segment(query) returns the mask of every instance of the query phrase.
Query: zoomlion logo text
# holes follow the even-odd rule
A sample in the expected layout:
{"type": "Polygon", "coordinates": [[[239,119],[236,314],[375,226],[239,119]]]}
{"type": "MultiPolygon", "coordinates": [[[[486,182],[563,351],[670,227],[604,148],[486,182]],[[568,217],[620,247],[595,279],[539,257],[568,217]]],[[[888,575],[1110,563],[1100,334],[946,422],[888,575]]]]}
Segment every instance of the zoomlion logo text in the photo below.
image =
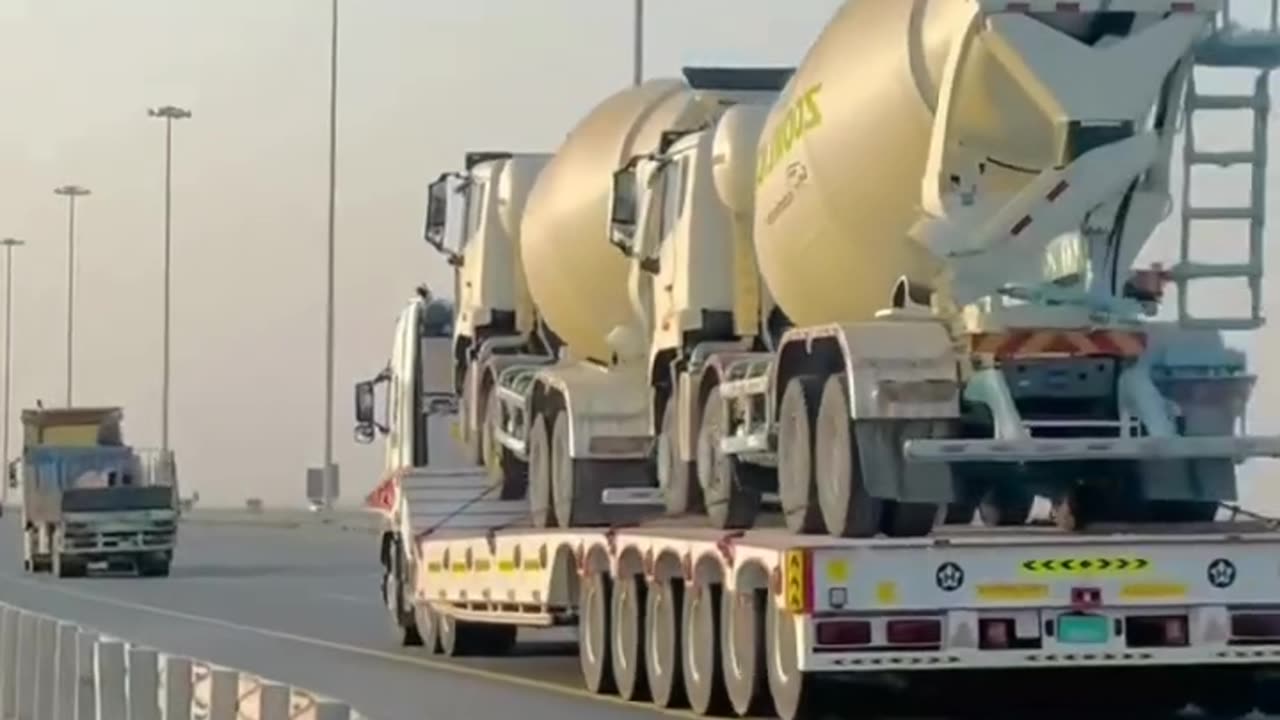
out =
{"type": "Polygon", "coordinates": [[[797,142],[809,132],[821,125],[823,117],[817,98],[823,86],[819,83],[808,89],[791,107],[782,121],[775,129],[771,137],[760,149],[757,171],[757,185],[761,184],[782,159],[788,155],[797,142]]]}

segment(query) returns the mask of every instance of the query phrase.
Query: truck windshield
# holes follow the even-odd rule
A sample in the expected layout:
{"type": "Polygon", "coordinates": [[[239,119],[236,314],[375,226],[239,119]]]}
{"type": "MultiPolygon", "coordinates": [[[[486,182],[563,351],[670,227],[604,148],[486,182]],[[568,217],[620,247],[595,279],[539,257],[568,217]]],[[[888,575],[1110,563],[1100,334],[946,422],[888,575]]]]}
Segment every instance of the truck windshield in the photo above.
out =
{"type": "Polygon", "coordinates": [[[131,453],[125,448],[37,448],[30,453],[28,460],[32,466],[31,479],[36,489],[52,491],[59,490],[95,488],[135,484],[137,480],[131,468],[131,453]]]}

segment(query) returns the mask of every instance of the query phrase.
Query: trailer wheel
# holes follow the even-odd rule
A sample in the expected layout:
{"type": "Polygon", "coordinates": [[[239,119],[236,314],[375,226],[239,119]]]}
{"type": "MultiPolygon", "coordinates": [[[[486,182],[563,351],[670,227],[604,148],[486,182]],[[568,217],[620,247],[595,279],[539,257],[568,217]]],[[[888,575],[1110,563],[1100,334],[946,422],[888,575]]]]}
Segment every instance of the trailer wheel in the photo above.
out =
{"type": "Polygon", "coordinates": [[[529,435],[528,472],[529,483],[528,490],[532,525],[538,528],[549,528],[556,526],[556,517],[552,499],[551,446],[547,430],[545,416],[536,413],[533,417],[529,435]]]}
{"type": "Polygon", "coordinates": [[[684,462],[680,459],[678,447],[678,410],[676,397],[667,400],[663,415],[661,431],[658,439],[657,460],[658,485],[663,491],[667,512],[672,515],[680,515],[705,512],[705,507],[701,486],[697,481],[697,461],[684,462]]]}
{"type": "Polygon", "coordinates": [[[814,472],[814,428],[823,387],[822,377],[813,375],[803,375],[794,378],[788,383],[779,410],[778,451],[778,475],[779,493],[786,526],[793,534],[813,534],[826,532],[814,472]]]}
{"type": "Polygon", "coordinates": [[[817,435],[815,441],[815,466],[821,509],[828,531],[836,537],[873,537],[880,528],[884,502],[869,494],[863,481],[849,405],[846,378],[841,374],[829,377],[823,390],[817,422],[817,435]]]}
{"type": "Polygon", "coordinates": [[[682,613],[684,646],[683,651],[683,667],[685,684],[691,709],[699,715],[721,715],[728,706],[728,698],[724,682],[722,656],[720,651],[721,587],[696,580],[684,595],[682,613]]]}
{"type": "Polygon", "coordinates": [[[612,669],[618,693],[622,699],[630,701],[643,701],[649,698],[645,659],[645,621],[644,617],[646,588],[639,575],[624,575],[617,580],[612,589],[611,630],[612,669]]]}
{"type": "Polygon", "coordinates": [[[656,579],[648,585],[644,618],[646,652],[645,657],[646,672],[654,704],[663,708],[674,708],[683,706],[687,703],[681,662],[683,653],[681,618],[681,609],[684,588],[681,582],[663,579],[656,579]]]}
{"type": "Polygon", "coordinates": [[[705,500],[706,512],[712,526],[723,529],[746,529],[753,526],[760,509],[762,476],[764,469],[738,462],[736,458],[726,455],[720,451],[719,444],[724,435],[726,424],[725,412],[719,387],[711,389],[705,402],[698,439],[697,466],[698,476],[705,500]]]}
{"type": "Polygon", "coordinates": [[[799,670],[799,649],[794,616],[787,610],[779,605],[777,595],[770,594],[766,615],[765,636],[768,683],[776,714],[782,720],[794,720],[810,717],[815,701],[815,691],[813,678],[799,670]]]}
{"type": "Polygon", "coordinates": [[[768,716],[772,714],[767,707],[768,698],[766,661],[764,640],[766,592],[762,590],[750,589],[742,592],[722,592],[721,627],[721,651],[727,695],[734,711],[740,716],[768,716]]]}
{"type": "Polygon", "coordinates": [[[424,649],[429,654],[437,654],[441,652],[440,643],[439,615],[428,603],[420,602],[415,604],[414,609],[415,624],[424,649]]]}
{"type": "Polygon", "coordinates": [[[486,626],[466,621],[459,621],[447,612],[437,611],[437,624],[442,654],[449,657],[456,657],[473,656],[483,651],[486,626]]]}
{"type": "Polygon", "coordinates": [[[612,623],[610,618],[612,606],[610,595],[612,580],[602,572],[591,572],[583,577],[580,584],[579,609],[581,616],[578,632],[579,660],[585,684],[590,693],[609,694],[615,689],[611,665],[612,651],[610,645],[612,623]]]}

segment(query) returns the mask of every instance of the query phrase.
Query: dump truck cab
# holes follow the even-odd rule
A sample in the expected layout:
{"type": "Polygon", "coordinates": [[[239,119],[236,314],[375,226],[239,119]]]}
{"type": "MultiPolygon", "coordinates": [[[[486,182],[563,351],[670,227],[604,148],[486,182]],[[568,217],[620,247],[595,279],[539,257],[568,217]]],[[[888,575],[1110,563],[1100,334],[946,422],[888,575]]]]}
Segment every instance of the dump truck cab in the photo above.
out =
{"type": "Polygon", "coordinates": [[[22,487],[22,519],[24,530],[24,569],[28,572],[49,572],[58,577],[83,576],[92,564],[104,564],[111,569],[135,569],[142,576],[168,576],[176,542],[178,511],[178,490],[172,452],[168,451],[141,451],[122,443],[121,408],[26,409],[23,413],[24,443],[20,463],[10,469],[12,481],[22,487]]]}

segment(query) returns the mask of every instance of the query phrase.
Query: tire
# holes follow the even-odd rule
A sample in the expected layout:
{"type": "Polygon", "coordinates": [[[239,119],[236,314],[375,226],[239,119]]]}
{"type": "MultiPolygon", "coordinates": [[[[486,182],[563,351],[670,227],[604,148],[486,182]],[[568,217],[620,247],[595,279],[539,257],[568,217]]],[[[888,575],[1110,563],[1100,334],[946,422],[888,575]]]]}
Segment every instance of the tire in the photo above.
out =
{"type": "Polygon", "coordinates": [[[167,555],[160,555],[158,556],[145,556],[137,558],[136,563],[138,573],[141,577],[152,578],[161,578],[170,576],[171,562],[167,555]]]}
{"type": "Polygon", "coordinates": [[[991,488],[982,498],[978,505],[977,512],[983,524],[989,527],[1004,527],[1025,525],[1030,517],[1035,498],[1030,494],[1014,489],[1001,488],[997,486],[991,488]]]}
{"type": "Polygon", "coordinates": [[[732,593],[723,592],[720,615],[721,633],[720,641],[725,689],[732,709],[740,716],[769,716],[773,714],[768,706],[768,685],[764,638],[765,626],[766,591],[751,589],[732,593]]]}
{"type": "Polygon", "coordinates": [[[528,466],[528,497],[530,508],[532,525],[537,528],[550,528],[556,526],[556,516],[552,498],[551,445],[544,416],[539,414],[533,416],[529,439],[528,466]]]}
{"type": "Polygon", "coordinates": [[[691,711],[699,715],[723,715],[729,706],[724,680],[722,665],[720,631],[721,589],[717,586],[698,582],[685,593],[682,606],[683,647],[683,674],[691,711]]]}
{"type": "Polygon", "coordinates": [[[646,586],[639,574],[620,577],[612,588],[610,619],[612,624],[610,642],[612,654],[612,666],[617,692],[621,698],[628,701],[641,702],[650,699],[645,664],[645,622],[646,586]]]}
{"type": "Polygon", "coordinates": [[[779,493],[786,526],[792,534],[814,534],[827,532],[822,514],[814,471],[814,429],[823,388],[821,376],[805,375],[794,378],[788,382],[779,410],[778,451],[778,477],[779,493]]]}
{"type": "Polygon", "coordinates": [[[687,706],[682,664],[683,653],[681,611],[683,599],[683,581],[656,579],[648,585],[644,617],[645,625],[645,637],[649,645],[645,654],[645,666],[653,703],[660,708],[672,709],[687,706]]]}
{"type": "Polygon", "coordinates": [[[479,644],[475,625],[464,621],[458,621],[448,613],[437,613],[441,653],[448,657],[464,657],[476,654],[479,644]]]}
{"type": "Polygon", "coordinates": [[[529,488],[529,476],[528,467],[498,442],[494,434],[493,418],[501,417],[500,401],[496,389],[491,387],[485,395],[485,406],[480,422],[480,444],[482,459],[481,463],[486,469],[491,485],[501,487],[500,500],[518,500],[525,497],[529,488]]]}
{"type": "Polygon", "coordinates": [[[792,615],[777,604],[777,598],[770,594],[766,612],[765,635],[765,653],[768,683],[775,712],[780,720],[798,720],[811,717],[815,702],[815,684],[811,675],[799,671],[799,647],[792,615]]]}
{"type": "Polygon", "coordinates": [[[561,528],[573,528],[581,523],[581,499],[577,497],[579,493],[576,482],[575,464],[571,454],[570,421],[567,411],[561,411],[557,415],[552,427],[550,460],[552,497],[556,519],[561,528]]]}
{"type": "Polygon", "coordinates": [[[678,410],[676,398],[671,396],[666,403],[662,419],[662,424],[658,440],[657,465],[658,483],[663,492],[667,513],[671,515],[700,514],[706,511],[701,487],[697,480],[697,461],[680,461],[676,434],[678,430],[678,410]]]}
{"type": "Polygon", "coordinates": [[[869,495],[863,482],[850,413],[846,380],[843,375],[832,375],[825,383],[819,410],[815,443],[815,466],[821,510],[828,532],[835,537],[873,537],[880,528],[884,502],[869,495]]]}
{"type": "Polygon", "coordinates": [[[707,517],[712,526],[721,529],[748,529],[754,525],[761,503],[761,493],[757,477],[762,469],[743,464],[719,451],[719,443],[724,434],[725,424],[724,412],[719,386],[712,389],[705,401],[698,438],[697,473],[704,498],[707,517]]]}
{"type": "Polygon", "coordinates": [[[414,609],[414,618],[419,637],[426,652],[433,655],[441,653],[439,626],[439,617],[435,610],[427,603],[416,603],[414,609]]]}
{"type": "Polygon", "coordinates": [[[415,622],[413,609],[404,596],[404,569],[405,559],[399,538],[394,538],[392,543],[388,566],[384,567],[383,584],[383,595],[389,618],[393,637],[401,647],[415,647],[423,645],[415,622]]]}
{"type": "Polygon", "coordinates": [[[593,572],[583,577],[580,584],[579,609],[581,616],[578,632],[579,660],[585,686],[589,692],[597,694],[612,694],[615,690],[612,663],[611,581],[605,573],[593,572]]]}

